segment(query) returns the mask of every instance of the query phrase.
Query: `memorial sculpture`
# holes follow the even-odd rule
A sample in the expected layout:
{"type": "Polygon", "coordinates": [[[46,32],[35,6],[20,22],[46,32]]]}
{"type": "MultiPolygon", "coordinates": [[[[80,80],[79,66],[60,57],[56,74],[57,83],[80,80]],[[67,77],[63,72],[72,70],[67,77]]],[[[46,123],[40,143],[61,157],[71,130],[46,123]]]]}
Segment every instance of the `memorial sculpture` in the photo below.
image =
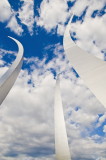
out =
{"type": "Polygon", "coordinates": [[[65,124],[63,109],[61,96],[60,89],[60,81],[58,77],[56,81],[55,93],[54,108],[54,117],[55,125],[54,123],[55,129],[55,145],[56,159],[59,160],[71,160],[70,152],[69,149],[67,136],[65,124]]]}
{"type": "MultiPolygon", "coordinates": [[[[94,56],[87,53],[80,48],[75,44],[71,38],[70,33],[70,24],[70,20],[66,28],[63,41],[64,49],[67,56],[72,65],[78,73],[79,75],[84,81],[86,85],[98,99],[106,108],[106,97],[105,99],[106,91],[106,82],[105,84],[106,78],[106,72],[105,74],[106,68],[106,62],[103,61],[99,59],[94,56]]],[[[59,78],[57,78],[56,83],[55,94],[54,107],[54,111],[55,131],[55,143],[56,159],[59,160],[71,160],[71,157],[68,142],[64,117],[63,110],[61,95],[60,90],[60,82],[59,78]]],[[[20,71],[22,65],[23,59],[23,47],[21,43],[15,39],[11,37],[9,37],[17,43],[19,49],[18,54],[15,60],[11,66],[7,71],[0,79],[0,105],[3,102],[13,85],[20,71]]]]}
{"type": "Polygon", "coordinates": [[[8,38],[10,38],[16,42],[18,46],[18,54],[15,60],[11,66],[6,72],[0,79],[0,106],[4,100],[12,87],[21,69],[22,64],[23,60],[23,47],[21,43],[17,40],[11,37],[8,38]]]}
{"type": "Polygon", "coordinates": [[[73,67],[77,72],[84,82],[85,84],[91,91],[101,103],[105,108],[106,106],[106,62],[88,53],[87,53],[83,50],[77,46],[71,38],[70,33],[71,32],[70,28],[70,24],[71,20],[70,20],[67,26],[64,34],[64,38],[63,43],[65,52],[69,60],[73,67]]]}

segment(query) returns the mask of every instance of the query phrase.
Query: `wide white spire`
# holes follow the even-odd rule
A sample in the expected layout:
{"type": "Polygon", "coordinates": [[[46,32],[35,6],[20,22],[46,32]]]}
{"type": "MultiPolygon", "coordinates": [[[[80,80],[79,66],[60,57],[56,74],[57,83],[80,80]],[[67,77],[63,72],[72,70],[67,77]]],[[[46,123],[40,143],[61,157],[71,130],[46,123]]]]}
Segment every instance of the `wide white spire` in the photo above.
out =
{"type": "Polygon", "coordinates": [[[23,47],[21,43],[17,40],[11,37],[8,38],[10,38],[16,42],[18,46],[18,54],[14,62],[4,75],[0,78],[0,106],[1,104],[5,98],[12,87],[20,71],[22,65],[23,59],[23,47]]]}
{"type": "Polygon", "coordinates": [[[60,89],[60,81],[58,77],[56,81],[55,94],[54,109],[54,113],[55,129],[55,145],[56,159],[59,160],[71,160],[70,153],[69,149],[67,136],[65,123],[63,109],[61,96],[60,89]]]}
{"type": "Polygon", "coordinates": [[[82,79],[84,80],[85,84],[92,92],[102,104],[106,107],[106,62],[99,59],[92,55],[87,53],[76,45],[71,38],[70,33],[70,22],[69,22],[66,28],[66,30],[64,36],[63,45],[64,43],[64,49],[67,56],[70,62],[77,72],[82,79]]]}

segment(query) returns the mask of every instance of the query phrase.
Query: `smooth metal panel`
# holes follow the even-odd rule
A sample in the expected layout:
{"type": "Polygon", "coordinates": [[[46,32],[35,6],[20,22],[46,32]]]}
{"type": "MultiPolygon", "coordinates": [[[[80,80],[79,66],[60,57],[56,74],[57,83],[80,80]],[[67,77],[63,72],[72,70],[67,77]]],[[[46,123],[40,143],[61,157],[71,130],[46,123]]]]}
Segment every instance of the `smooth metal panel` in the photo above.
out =
{"type": "Polygon", "coordinates": [[[71,160],[70,155],[70,153],[68,143],[67,135],[66,130],[64,117],[63,110],[62,101],[60,92],[59,79],[57,79],[56,82],[55,94],[54,109],[54,113],[55,129],[55,143],[56,159],[59,160],[71,160]]]}
{"type": "Polygon", "coordinates": [[[1,104],[9,92],[13,85],[21,69],[22,64],[23,60],[23,47],[21,43],[17,40],[11,37],[8,38],[10,38],[16,42],[18,46],[18,54],[15,60],[11,66],[7,71],[0,79],[0,106],[1,104]]]}
{"type": "Polygon", "coordinates": [[[66,30],[64,36],[63,43],[65,52],[70,62],[75,69],[79,75],[84,81],[86,85],[92,92],[102,104],[106,107],[106,62],[101,60],[98,58],[92,55],[87,53],[76,45],[71,38],[70,33],[70,20],[66,28],[66,30]]]}

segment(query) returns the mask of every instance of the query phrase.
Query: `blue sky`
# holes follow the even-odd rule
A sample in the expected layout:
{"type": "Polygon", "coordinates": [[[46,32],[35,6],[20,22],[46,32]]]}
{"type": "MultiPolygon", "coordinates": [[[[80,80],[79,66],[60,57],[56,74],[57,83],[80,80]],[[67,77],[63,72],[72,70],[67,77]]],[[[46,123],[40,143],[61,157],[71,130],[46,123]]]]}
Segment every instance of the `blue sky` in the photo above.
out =
{"type": "Polygon", "coordinates": [[[63,103],[65,117],[68,136],[70,149],[71,150],[72,160],[106,160],[106,110],[86,87],[75,71],[65,55],[63,48],[63,37],[66,25],[72,13],[74,14],[73,22],[71,25],[72,30],[71,35],[79,47],[105,61],[106,49],[106,30],[105,32],[106,24],[106,4],[105,0],[90,1],[86,0],[68,1],[70,0],[27,0],[5,0],[0,2],[0,36],[1,34],[0,43],[0,77],[5,72],[14,60],[18,50],[17,46],[8,36],[18,39],[24,46],[24,61],[22,69],[15,84],[6,99],[1,106],[0,123],[0,159],[5,160],[55,160],[54,143],[54,132],[53,109],[54,98],[55,78],[56,74],[61,73],[60,77],[61,81],[61,92],[63,103]]]}

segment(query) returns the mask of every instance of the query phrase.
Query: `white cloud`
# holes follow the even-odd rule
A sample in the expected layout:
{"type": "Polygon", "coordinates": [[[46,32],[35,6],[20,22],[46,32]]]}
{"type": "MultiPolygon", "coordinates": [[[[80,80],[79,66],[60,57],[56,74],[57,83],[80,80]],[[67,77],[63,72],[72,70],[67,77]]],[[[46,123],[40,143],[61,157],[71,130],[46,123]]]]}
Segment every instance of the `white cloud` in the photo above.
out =
{"type": "Polygon", "coordinates": [[[106,160],[106,159],[101,157],[101,158],[96,159],[98,160],[106,160]]]}
{"type": "Polygon", "coordinates": [[[7,22],[7,26],[5,27],[10,28],[10,30],[18,35],[21,35],[23,32],[22,26],[18,23],[16,16],[17,15],[19,14],[18,18],[21,20],[21,24],[23,24],[27,26],[29,31],[31,35],[33,34],[34,20],[34,1],[32,0],[31,1],[27,0],[22,0],[20,1],[24,2],[21,8],[19,8],[19,9],[16,13],[12,8],[11,10],[11,6],[9,2],[7,1],[9,0],[2,0],[4,1],[0,1],[0,20],[1,22],[5,22],[5,21],[7,22]]]}
{"type": "Polygon", "coordinates": [[[66,1],[62,0],[48,0],[50,1],[46,0],[43,0],[40,6],[39,13],[39,17],[36,17],[35,19],[37,23],[37,25],[38,25],[45,28],[48,32],[52,30],[53,29],[55,29],[59,24],[59,28],[57,29],[59,34],[62,34],[63,32],[62,26],[63,27],[64,27],[64,23],[65,23],[69,15],[68,10],[67,12],[68,7],[66,1]]]}
{"type": "Polygon", "coordinates": [[[105,121],[106,119],[106,112],[104,115],[99,118],[98,122],[97,127],[101,126],[105,121]]]}
{"type": "Polygon", "coordinates": [[[102,1],[98,0],[95,1],[91,0],[83,0],[85,1],[81,0],[77,0],[74,6],[72,7],[71,12],[76,15],[78,16],[82,16],[81,15],[86,8],[87,7],[88,7],[87,11],[87,15],[85,16],[90,17],[91,16],[94,10],[101,10],[105,5],[105,0],[100,0],[102,1]]]}
{"type": "Polygon", "coordinates": [[[18,16],[21,21],[21,23],[27,26],[29,31],[31,35],[33,34],[34,20],[34,1],[32,0],[28,1],[30,0],[21,0],[23,3],[22,7],[19,9],[19,16],[18,16]]]}
{"type": "MultiPolygon", "coordinates": [[[[6,63],[3,59],[4,56],[8,54],[9,55],[15,55],[17,54],[13,51],[7,50],[0,48],[0,67],[3,67],[6,63]]],[[[0,77],[2,74],[2,70],[0,73],[0,77]]],[[[8,64],[4,67],[7,68],[8,64]]]]}
{"type": "Polygon", "coordinates": [[[58,24],[57,34],[62,35],[63,35],[65,30],[65,26],[62,24],[58,24]]]}
{"type": "Polygon", "coordinates": [[[3,22],[1,23],[6,22],[7,22],[7,24],[6,28],[10,28],[10,30],[19,35],[21,35],[21,34],[23,31],[22,27],[19,25],[15,16],[16,13],[12,10],[9,2],[7,1],[9,0],[2,0],[4,1],[0,1],[0,22],[3,22]]]}
{"type": "Polygon", "coordinates": [[[9,2],[7,1],[9,0],[2,0],[4,1],[0,1],[0,22],[4,22],[8,20],[9,20],[10,16],[11,18],[12,12],[9,2]]]}
{"type": "Polygon", "coordinates": [[[88,0],[83,0],[85,1],[81,0],[78,0],[74,3],[76,4],[72,7],[71,12],[76,15],[80,16],[86,8],[88,6],[89,2],[88,0]]]}
{"type": "Polygon", "coordinates": [[[105,132],[106,134],[106,125],[104,125],[103,132],[105,132]]]}
{"type": "Polygon", "coordinates": [[[9,28],[11,28],[9,29],[18,35],[21,35],[23,31],[22,27],[19,25],[14,15],[9,21],[6,27],[9,28]]]}
{"type": "Polygon", "coordinates": [[[75,159],[84,160],[86,159],[89,160],[87,159],[92,160],[98,159],[97,158],[102,156],[104,159],[106,155],[105,151],[106,147],[106,145],[105,147],[106,141],[105,139],[103,143],[96,143],[90,138],[83,138],[81,139],[77,139],[74,141],[73,141],[72,145],[72,149],[74,152],[73,151],[73,156],[75,156],[75,159]],[[74,151],[74,147],[76,148],[74,151]]]}
{"type": "Polygon", "coordinates": [[[7,50],[0,48],[0,54],[3,54],[1,55],[0,55],[0,59],[3,55],[7,54],[11,54],[15,55],[17,53],[13,52],[15,51],[7,50]]]}

